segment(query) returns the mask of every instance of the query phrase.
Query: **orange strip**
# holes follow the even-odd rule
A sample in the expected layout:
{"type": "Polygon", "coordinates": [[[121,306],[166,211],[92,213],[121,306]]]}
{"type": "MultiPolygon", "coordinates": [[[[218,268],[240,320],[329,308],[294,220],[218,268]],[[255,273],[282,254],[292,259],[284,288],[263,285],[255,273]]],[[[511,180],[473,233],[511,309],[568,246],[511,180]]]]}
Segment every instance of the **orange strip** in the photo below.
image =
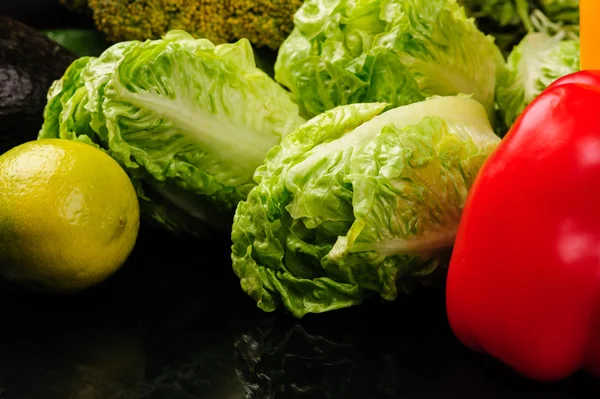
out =
{"type": "Polygon", "coordinates": [[[581,46],[581,70],[600,70],[600,0],[580,0],[580,24],[581,46]]]}

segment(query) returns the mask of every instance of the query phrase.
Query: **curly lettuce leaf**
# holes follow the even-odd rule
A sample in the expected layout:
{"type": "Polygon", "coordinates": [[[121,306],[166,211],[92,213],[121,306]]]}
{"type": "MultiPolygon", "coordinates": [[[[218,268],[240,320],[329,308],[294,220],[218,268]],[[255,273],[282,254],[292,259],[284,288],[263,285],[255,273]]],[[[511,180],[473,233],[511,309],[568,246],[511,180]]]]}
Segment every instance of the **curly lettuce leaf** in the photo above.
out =
{"type": "MultiPolygon", "coordinates": [[[[72,97],[79,97],[74,94],[84,85],[84,81],[81,75],[82,71],[88,64],[92,58],[88,57],[81,57],[73,62],[67,69],[62,78],[55,81],[48,90],[47,97],[47,103],[44,109],[44,132],[45,137],[59,137],[61,129],[66,125],[65,121],[69,119],[70,113],[66,113],[60,117],[58,117],[61,113],[63,109],[69,107],[72,102],[72,97]]],[[[83,130],[90,131],[85,123],[77,127],[83,130]]]]}
{"type": "Polygon", "coordinates": [[[453,0],[307,0],[295,15],[295,29],[281,46],[275,66],[275,79],[290,90],[306,115],[311,117],[340,105],[369,102],[386,102],[392,107],[415,103],[433,95],[467,94],[480,101],[493,119],[495,80],[503,65],[503,57],[491,37],[485,36],[465,14],[464,9],[453,0]]]}
{"type": "Polygon", "coordinates": [[[240,280],[242,289],[265,311],[272,311],[282,304],[296,317],[357,305],[373,293],[390,302],[396,298],[399,291],[410,292],[415,284],[426,284],[444,269],[468,191],[480,167],[500,140],[493,131],[484,108],[475,100],[463,96],[435,98],[383,112],[389,104],[383,103],[354,104],[337,107],[311,119],[270,151],[265,164],[257,169],[255,179],[258,184],[237,208],[232,231],[232,267],[240,280]]]}
{"type": "Polygon", "coordinates": [[[545,33],[535,32],[527,35],[513,50],[508,58],[507,67],[500,79],[497,90],[497,101],[506,127],[509,129],[526,107],[554,81],[566,75],[580,70],[580,47],[579,40],[566,38],[561,34],[551,36],[545,33]]]}
{"type": "Polygon", "coordinates": [[[229,231],[234,208],[255,185],[252,179],[256,167],[262,164],[268,151],[285,136],[305,121],[285,90],[256,66],[253,51],[247,40],[217,46],[205,39],[195,39],[183,31],[172,31],[160,40],[122,42],[109,48],[98,58],[89,58],[77,74],[65,75],[58,86],[49,93],[49,104],[39,138],[56,137],[87,142],[105,150],[124,167],[136,184],[144,213],[171,231],[197,229],[197,223],[184,223],[186,217],[229,231]]]}

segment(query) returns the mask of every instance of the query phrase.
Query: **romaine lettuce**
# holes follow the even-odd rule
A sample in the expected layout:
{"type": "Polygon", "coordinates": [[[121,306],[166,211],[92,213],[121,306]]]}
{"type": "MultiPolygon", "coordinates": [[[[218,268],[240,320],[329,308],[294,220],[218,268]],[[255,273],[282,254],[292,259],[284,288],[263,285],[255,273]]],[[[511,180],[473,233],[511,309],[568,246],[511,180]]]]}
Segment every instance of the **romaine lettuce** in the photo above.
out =
{"type": "Polygon", "coordinates": [[[247,40],[217,46],[205,39],[195,39],[183,31],[172,31],[160,40],[123,42],[110,47],[98,58],[91,57],[77,61],[49,91],[44,123],[39,138],[57,137],[87,142],[103,148],[125,168],[136,185],[144,214],[151,217],[169,230],[201,233],[202,226],[209,224],[228,232],[235,207],[247,194],[254,185],[252,178],[255,168],[263,162],[268,151],[286,135],[305,121],[285,90],[256,66],[252,48],[247,40]]]}
{"type": "Polygon", "coordinates": [[[307,0],[295,15],[295,29],[281,46],[275,67],[275,79],[290,90],[306,115],[310,117],[340,105],[371,102],[387,102],[393,107],[418,102],[430,96],[464,94],[471,95],[484,106],[490,118],[494,117],[494,95],[497,75],[503,67],[504,58],[490,36],[485,36],[465,14],[464,9],[453,0],[307,0]]]}
{"type": "Polygon", "coordinates": [[[468,191],[481,166],[500,140],[493,131],[484,108],[479,102],[464,96],[434,98],[383,112],[388,103],[353,104],[334,108],[311,119],[270,151],[265,163],[256,170],[255,179],[258,184],[237,208],[232,231],[232,257],[234,270],[241,281],[241,287],[264,311],[274,311],[281,303],[297,317],[355,305],[371,294],[378,294],[386,300],[395,300],[399,289],[409,291],[414,283],[426,283],[439,272],[443,273],[468,191]]]}
{"type": "Polygon", "coordinates": [[[563,32],[552,36],[545,33],[535,32],[527,35],[513,50],[508,58],[506,71],[500,76],[497,92],[497,102],[506,127],[510,128],[529,103],[558,78],[580,70],[580,47],[579,40],[567,38],[563,32]]]}

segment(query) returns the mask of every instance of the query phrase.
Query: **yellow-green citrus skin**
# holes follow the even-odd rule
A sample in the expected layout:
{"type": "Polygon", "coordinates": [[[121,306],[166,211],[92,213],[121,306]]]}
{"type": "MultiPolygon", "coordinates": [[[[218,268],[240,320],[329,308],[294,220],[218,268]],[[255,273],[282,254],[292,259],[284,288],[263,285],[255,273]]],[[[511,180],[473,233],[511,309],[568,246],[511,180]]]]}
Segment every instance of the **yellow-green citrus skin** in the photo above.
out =
{"type": "Polygon", "coordinates": [[[116,161],[102,151],[88,144],[60,139],[43,139],[29,142],[15,147],[0,156],[0,272],[5,278],[32,290],[50,293],[70,293],[84,290],[105,280],[121,267],[135,246],[140,223],[139,206],[135,190],[128,176],[116,161]]]}

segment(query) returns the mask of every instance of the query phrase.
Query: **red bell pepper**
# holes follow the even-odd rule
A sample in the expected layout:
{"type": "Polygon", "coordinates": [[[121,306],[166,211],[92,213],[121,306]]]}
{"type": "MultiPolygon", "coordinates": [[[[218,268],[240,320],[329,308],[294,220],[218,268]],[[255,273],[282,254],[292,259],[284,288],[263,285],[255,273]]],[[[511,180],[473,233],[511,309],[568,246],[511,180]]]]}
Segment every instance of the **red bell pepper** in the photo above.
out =
{"type": "Polygon", "coordinates": [[[447,281],[447,311],[450,324],[457,338],[470,348],[491,355],[523,375],[538,381],[556,381],[582,370],[600,378],[600,72],[587,71],[567,76],[555,82],[528,106],[480,171],[468,196],[453,251],[447,281]]]}

